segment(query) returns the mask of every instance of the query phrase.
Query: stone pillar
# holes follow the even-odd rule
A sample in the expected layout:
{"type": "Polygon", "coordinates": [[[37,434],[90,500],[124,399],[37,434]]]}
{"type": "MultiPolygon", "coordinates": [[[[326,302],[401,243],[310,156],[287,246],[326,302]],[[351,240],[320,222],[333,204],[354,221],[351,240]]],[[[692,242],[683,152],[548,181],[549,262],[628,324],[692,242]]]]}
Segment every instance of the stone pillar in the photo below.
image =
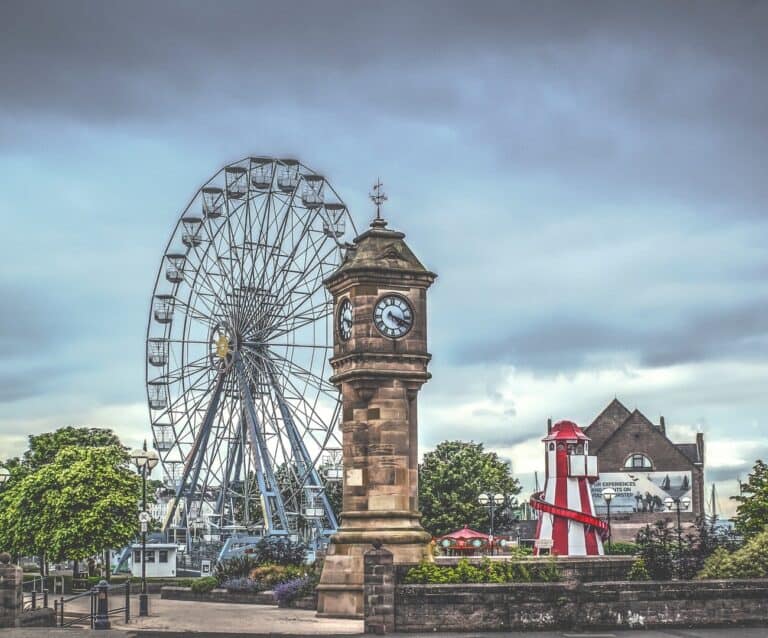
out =
{"type": "Polygon", "coordinates": [[[23,574],[21,568],[10,563],[10,555],[6,553],[0,553],[0,628],[17,627],[23,608],[23,596],[22,592],[23,574]]]}
{"type": "Polygon", "coordinates": [[[383,634],[393,632],[395,623],[394,602],[395,578],[392,552],[382,547],[380,542],[376,542],[373,549],[364,553],[364,633],[383,634]]]}

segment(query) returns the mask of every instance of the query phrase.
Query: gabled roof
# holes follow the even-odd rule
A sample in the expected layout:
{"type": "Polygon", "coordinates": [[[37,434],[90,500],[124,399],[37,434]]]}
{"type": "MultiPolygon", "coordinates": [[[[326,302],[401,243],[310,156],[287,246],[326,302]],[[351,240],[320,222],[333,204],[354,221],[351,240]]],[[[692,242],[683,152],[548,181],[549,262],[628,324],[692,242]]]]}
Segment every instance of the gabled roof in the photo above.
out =
{"type": "MultiPolygon", "coordinates": [[[[636,408],[625,420],[622,424],[611,433],[602,443],[601,448],[603,448],[608,444],[615,434],[631,422],[638,422],[646,426],[651,436],[659,435],[672,448],[676,450],[686,461],[695,463],[699,461],[693,461],[689,455],[680,448],[690,446],[697,448],[695,455],[698,457],[698,449],[696,444],[674,444],[659,427],[655,425],[641,412],[636,408]]],[[[591,453],[595,453],[594,448],[591,448],[591,453]]]]}
{"type": "Polygon", "coordinates": [[[615,397],[583,432],[591,439],[591,453],[595,453],[603,444],[627,419],[632,413],[615,397]]]}

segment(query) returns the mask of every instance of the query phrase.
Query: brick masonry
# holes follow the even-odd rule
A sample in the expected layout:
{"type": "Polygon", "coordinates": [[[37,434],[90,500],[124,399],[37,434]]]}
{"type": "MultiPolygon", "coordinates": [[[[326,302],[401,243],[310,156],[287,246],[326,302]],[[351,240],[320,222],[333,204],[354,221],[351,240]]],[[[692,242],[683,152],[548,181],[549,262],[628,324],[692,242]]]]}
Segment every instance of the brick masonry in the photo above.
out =
{"type": "Polygon", "coordinates": [[[394,631],[395,623],[394,601],[395,585],[395,570],[393,562],[393,554],[384,548],[379,547],[368,551],[364,555],[364,632],[378,634],[388,633],[394,631]]]}
{"type": "Polygon", "coordinates": [[[561,583],[442,585],[398,585],[395,592],[395,630],[401,632],[463,631],[566,630],[666,627],[674,626],[691,627],[761,624],[768,623],[768,580],[670,582],[561,583]]]}

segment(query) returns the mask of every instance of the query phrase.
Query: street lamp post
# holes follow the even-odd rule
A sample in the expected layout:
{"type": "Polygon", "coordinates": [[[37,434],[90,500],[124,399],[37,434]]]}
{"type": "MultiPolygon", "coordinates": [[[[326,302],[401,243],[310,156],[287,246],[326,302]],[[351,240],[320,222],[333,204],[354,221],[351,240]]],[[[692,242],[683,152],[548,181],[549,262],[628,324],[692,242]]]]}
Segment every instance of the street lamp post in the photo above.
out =
{"type": "Polygon", "coordinates": [[[148,523],[150,517],[147,511],[147,500],[146,489],[147,477],[158,463],[159,459],[156,453],[152,450],[147,450],[146,439],[144,442],[143,449],[134,450],[131,454],[131,458],[142,477],[142,510],[138,517],[141,524],[141,592],[139,600],[139,616],[148,616],[148,600],[146,580],[146,539],[148,523]]]}
{"type": "Polygon", "coordinates": [[[611,518],[611,502],[615,496],[616,492],[613,488],[607,487],[602,490],[602,496],[606,503],[607,509],[608,538],[608,550],[610,553],[612,541],[611,518]]]}
{"type": "Polygon", "coordinates": [[[490,508],[490,521],[489,540],[491,548],[491,556],[494,552],[494,524],[495,510],[507,504],[516,505],[517,502],[514,496],[508,502],[508,498],[507,494],[488,492],[483,492],[478,497],[478,502],[481,506],[490,508]]]}
{"type": "Polygon", "coordinates": [[[668,511],[676,510],[677,518],[677,535],[678,555],[677,559],[678,565],[678,579],[681,579],[682,569],[681,561],[682,553],[682,539],[681,516],[681,511],[688,510],[692,500],[686,496],[681,498],[669,496],[664,499],[664,503],[668,511]]]}

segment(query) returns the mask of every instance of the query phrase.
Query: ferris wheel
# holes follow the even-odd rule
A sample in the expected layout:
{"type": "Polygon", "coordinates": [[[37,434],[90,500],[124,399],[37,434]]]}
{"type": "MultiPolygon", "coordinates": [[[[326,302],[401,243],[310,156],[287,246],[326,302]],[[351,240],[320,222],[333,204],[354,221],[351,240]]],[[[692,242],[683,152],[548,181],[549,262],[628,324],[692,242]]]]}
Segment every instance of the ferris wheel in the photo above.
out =
{"type": "MultiPolygon", "coordinates": [[[[338,390],[327,381],[333,338],[332,302],[322,282],[340,265],[347,238],[357,233],[346,206],[326,179],[295,160],[252,156],[224,167],[198,190],[178,220],[161,261],[154,288],[146,338],[146,385],[154,441],[173,495],[162,526],[185,528],[204,517],[222,529],[260,529],[267,534],[294,534],[302,531],[325,535],[335,531],[337,523],[326,494],[320,465],[330,457],[338,460],[340,444],[336,430],[341,405],[338,390]]],[[[335,465],[332,479],[340,473],[335,465]]]]}

